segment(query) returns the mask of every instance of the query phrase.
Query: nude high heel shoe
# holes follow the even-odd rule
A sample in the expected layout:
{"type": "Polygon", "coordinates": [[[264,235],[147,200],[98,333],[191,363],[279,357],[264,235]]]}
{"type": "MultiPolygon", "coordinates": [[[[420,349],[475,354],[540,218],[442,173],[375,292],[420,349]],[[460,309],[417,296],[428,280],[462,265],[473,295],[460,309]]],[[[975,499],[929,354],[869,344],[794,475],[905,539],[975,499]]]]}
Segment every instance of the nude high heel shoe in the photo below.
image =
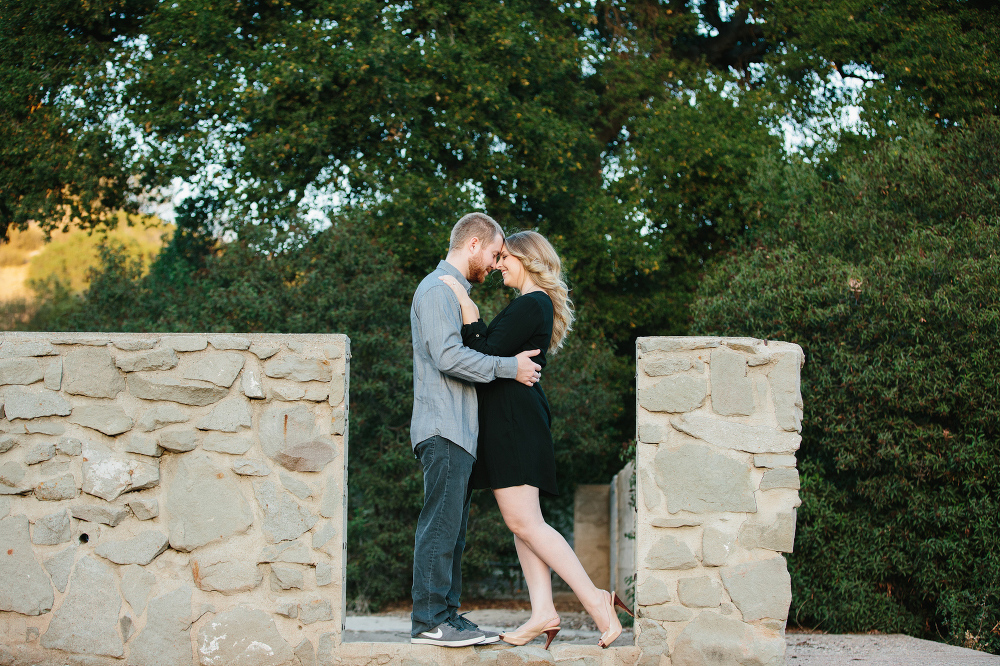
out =
{"type": "Polygon", "coordinates": [[[598,645],[603,648],[609,647],[620,635],[622,631],[622,626],[619,620],[615,608],[617,604],[628,610],[614,592],[609,593],[605,591],[601,592],[607,596],[606,613],[609,619],[609,626],[598,641],[598,645]]]}
{"type": "Polygon", "coordinates": [[[533,640],[541,634],[545,632],[547,638],[543,649],[548,650],[551,643],[560,630],[560,618],[556,617],[547,621],[537,628],[533,627],[529,627],[519,631],[500,633],[500,639],[509,644],[517,646],[522,646],[533,640]]]}

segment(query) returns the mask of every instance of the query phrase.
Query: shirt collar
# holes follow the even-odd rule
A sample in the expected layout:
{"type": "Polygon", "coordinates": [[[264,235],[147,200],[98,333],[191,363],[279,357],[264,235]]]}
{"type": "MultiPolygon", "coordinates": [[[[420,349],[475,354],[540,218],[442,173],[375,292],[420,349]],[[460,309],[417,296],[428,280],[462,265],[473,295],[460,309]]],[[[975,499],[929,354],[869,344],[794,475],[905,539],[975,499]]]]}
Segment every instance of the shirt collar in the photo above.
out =
{"type": "Polygon", "coordinates": [[[472,285],[462,273],[455,267],[445,260],[441,260],[436,268],[443,270],[457,279],[468,293],[471,289],[472,285]]]}

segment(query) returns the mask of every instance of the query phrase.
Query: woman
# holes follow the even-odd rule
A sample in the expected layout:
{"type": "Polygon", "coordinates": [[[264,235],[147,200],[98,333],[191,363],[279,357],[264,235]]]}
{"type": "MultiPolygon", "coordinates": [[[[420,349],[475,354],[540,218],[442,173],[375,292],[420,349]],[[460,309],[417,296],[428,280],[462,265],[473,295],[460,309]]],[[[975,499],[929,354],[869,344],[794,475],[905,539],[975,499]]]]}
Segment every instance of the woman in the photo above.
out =
{"type": "MultiPolygon", "coordinates": [[[[473,488],[491,488],[506,524],[514,534],[516,549],[528,588],[532,615],[518,630],[501,634],[501,640],[514,645],[523,645],[545,632],[547,649],[561,625],[552,597],[550,567],[569,585],[603,634],[598,644],[607,648],[622,632],[615,605],[632,614],[615,594],[596,588],[563,536],[543,521],[538,495],[556,495],[555,462],[550,429],[551,419],[546,397],[539,384],[529,387],[512,380],[502,379],[478,386],[480,430],[477,460],[472,476],[473,488]]],[[[497,263],[505,284],[521,293],[487,326],[480,320],[478,308],[455,278],[441,277],[457,295],[463,313],[463,341],[468,347],[493,356],[511,356],[523,350],[542,349],[555,355],[571,328],[574,317],[566,283],[561,279],[561,262],[553,247],[543,236],[530,230],[508,236],[497,263]]],[[[540,366],[546,366],[545,352],[533,358],[540,366]]]]}

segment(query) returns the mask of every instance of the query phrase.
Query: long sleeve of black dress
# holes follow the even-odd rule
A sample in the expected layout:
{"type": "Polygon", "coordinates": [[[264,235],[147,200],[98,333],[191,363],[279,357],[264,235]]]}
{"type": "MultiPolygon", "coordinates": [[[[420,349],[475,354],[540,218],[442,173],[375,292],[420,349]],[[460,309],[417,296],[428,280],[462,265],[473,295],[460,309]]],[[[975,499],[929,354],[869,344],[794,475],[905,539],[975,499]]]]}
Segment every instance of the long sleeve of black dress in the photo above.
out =
{"type": "Polygon", "coordinates": [[[463,342],[467,347],[491,356],[509,357],[532,348],[524,346],[526,342],[537,335],[546,322],[539,299],[530,298],[526,295],[513,300],[491,323],[488,328],[482,320],[463,326],[461,330],[463,342]]]}

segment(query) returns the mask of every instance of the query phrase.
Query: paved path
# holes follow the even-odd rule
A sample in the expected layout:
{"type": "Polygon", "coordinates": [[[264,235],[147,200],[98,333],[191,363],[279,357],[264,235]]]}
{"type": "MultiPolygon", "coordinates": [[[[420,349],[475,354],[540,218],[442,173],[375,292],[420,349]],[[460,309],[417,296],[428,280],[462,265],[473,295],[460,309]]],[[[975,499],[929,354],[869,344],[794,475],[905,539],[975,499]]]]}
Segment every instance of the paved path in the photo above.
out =
{"type": "MultiPolygon", "coordinates": [[[[789,632],[787,638],[786,666],[1000,666],[1000,657],[968,649],[901,635],[833,635],[789,632]]],[[[397,612],[373,616],[349,616],[346,621],[345,642],[408,642],[410,626],[408,613],[397,612]]],[[[562,612],[562,629],[553,644],[595,644],[600,635],[584,613],[562,612]]],[[[496,631],[514,628],[529,617],[528,611],[515,611],[486,609],[470,611],[468,617],[482,627],[496,631]]],[[[627,629],[614,645],[625,646],[632,644],[632,632],[627,629]]]]}

